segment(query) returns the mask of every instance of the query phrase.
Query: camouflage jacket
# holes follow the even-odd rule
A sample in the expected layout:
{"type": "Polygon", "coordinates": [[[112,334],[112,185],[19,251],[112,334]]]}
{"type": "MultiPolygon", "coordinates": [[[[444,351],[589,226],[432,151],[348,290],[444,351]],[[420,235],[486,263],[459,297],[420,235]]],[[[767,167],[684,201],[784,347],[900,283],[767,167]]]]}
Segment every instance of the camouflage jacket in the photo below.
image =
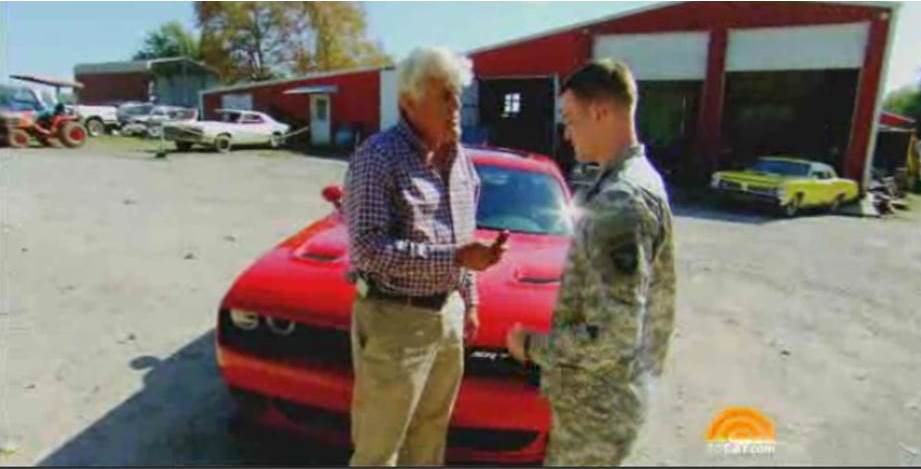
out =
{"type": "Polygon", "coordinates": [[[548,335],[531,334],[527,355],[542,369],[544,389],[550,395],[554,380],[549,375],[567,369],[579,373],[600,374],[615,382],[630,383],[648,374],[658,376],[662,371],[674,322],[676,281],[671,212],[662,180],[645,156],[644,146],[638,145],[630,148],[602,171],[594,184],[576,197],[576,229],[567,257],[561,286],[553,315],[551,330],[548,335]]]}

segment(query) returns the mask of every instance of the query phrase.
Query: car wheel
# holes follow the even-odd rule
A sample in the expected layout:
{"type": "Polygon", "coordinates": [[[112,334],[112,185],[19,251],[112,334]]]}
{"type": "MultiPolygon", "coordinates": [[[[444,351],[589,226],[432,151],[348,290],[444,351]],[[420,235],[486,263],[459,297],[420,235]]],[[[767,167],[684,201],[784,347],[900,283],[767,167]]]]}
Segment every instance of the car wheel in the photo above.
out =
{"type": "Polygon", "coordinates": [[[840,209],[840,208],[844,201],[844,194],[840,194],[835,197],[835,198],[831,205],[830,204],[829,211],[832,213],[837,213],[840,209]]]}
{"type": "Polygon", "coordinates": [[[152,126],[147,129],[146,133],[148,138],[157,139],[161,138],[163,134],[163,132],[162,127],[154,126],[152,126]]]}
{"type": "Polygon", "coordinates": [[[230,151],[232,147],[231,139],[230,136],[225,134],[217,136],[214,141],[214,148],[220,153],[226,153],[230,151]]]}
{"type": "Polygon", "coordinates": [[[177,141],[176,140],[175,144],[177,151],[181,152],[185,152],[190,151],[193,145],[191,142],[177,141]]]}
{"type": "Polygon", "coordinates": [[[86,121],[85,125],[87,129],[89,136],[94,137],[102,136],[105,132],[105,125],[99,118],[93,118],[86,121]]]}
{"type": "Polygon", "coordinates": [[[277,149],[277,148],[281,147],[283,140],[282,135],[277,133],[273,133],[269,140],[269,147],[273,149],[277,149]]]}
{"type": "Polygon", "coordinates": [[[798,194],[789,201],[783,208],[783,214],[789,218],[794,218],[799,212],[802,199],[802,195],[798,194]]]}

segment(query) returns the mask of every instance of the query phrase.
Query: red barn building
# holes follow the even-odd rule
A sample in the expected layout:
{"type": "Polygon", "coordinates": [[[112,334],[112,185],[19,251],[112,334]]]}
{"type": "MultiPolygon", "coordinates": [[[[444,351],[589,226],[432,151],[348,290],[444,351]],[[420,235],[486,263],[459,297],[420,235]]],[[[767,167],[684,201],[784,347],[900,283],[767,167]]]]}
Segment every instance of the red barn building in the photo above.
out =
{"type": "MultiPolygon", "coordinates": [[[[563,141],[557,96],[561,80],[592,58],[610,57],[625,61],[634,72],[640,88],[639,127],[655,165],[673,181],[703,182],[713,170],[744,165],[763,154],[788,154],[830,163],[847,177],[866,182],[881,108],[882,88],[899,4],[883,2],[683,2],[659,4],[469,52],[478,80],[463,95],[465,139],[553,154],[564,168],[571,164],[571,148],[563,141]]],[[[311,140],[319,145],[330,142],[338,129],[356,127],[365,135],[393,123],[397,119],[394,72],[390,69],[369,69],[307,76],[295,79],[216,89],[203,93],[204,109],[241,106],[294,116],[311,125],[311,140]]]]}

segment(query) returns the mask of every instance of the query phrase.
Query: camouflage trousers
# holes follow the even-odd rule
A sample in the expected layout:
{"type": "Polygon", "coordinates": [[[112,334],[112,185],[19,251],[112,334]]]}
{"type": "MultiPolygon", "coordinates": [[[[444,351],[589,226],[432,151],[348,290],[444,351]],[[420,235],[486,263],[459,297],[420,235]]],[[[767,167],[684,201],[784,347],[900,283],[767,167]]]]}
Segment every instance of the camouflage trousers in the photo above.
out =
{"type": "Polygon", "coordinates": [[[544,461],[544,466],[618,466],[629,455],[646,415],[647,401],[647,390],[642,384],[625,382],[605,376],[598,376],[573,371],[555,382],[554,391],[548,396],[551,405],[552,417],[549,439],[544,461]]]}

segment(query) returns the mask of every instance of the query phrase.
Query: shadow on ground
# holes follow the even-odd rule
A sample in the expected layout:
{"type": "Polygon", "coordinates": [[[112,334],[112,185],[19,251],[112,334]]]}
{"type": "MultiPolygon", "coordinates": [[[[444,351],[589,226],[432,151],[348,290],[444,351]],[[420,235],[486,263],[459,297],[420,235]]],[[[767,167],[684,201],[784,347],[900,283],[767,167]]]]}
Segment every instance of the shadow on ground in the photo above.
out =
{"type": "Polygon", "coordinates": [[[228,465],[345,465],[348,456],[342,452],[322,448],[308,441],[298,440],[258,429],[241,422],[235,411],[235,405],[225,388],[216,366],[214,351],[214,331],[202,335],[165,360],[148,356],[136,357],[124,366],[146,371],[143,390],[135,394],[45,457],[38,466],[123,466],[228,465]]]}

